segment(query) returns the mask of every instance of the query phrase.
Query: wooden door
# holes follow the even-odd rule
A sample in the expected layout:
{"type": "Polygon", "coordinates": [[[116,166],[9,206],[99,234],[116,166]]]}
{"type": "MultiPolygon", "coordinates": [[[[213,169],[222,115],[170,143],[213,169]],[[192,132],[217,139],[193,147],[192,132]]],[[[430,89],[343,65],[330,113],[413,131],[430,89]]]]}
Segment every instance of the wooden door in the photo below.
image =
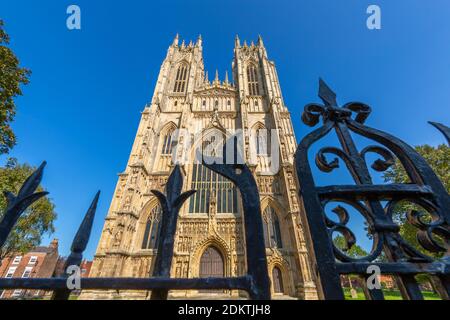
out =
{"type": "MultiPolygon", "coordinates": [[[[210,247],[206,249],[201,258],[200,267],[200,278],[209,278],[224,277],[224,262],[223,258],[221,254],[215,247],[210,247]]],[[[222,290],[203,290],[200,292],[218,293],[222,293],[222,290]]]]}

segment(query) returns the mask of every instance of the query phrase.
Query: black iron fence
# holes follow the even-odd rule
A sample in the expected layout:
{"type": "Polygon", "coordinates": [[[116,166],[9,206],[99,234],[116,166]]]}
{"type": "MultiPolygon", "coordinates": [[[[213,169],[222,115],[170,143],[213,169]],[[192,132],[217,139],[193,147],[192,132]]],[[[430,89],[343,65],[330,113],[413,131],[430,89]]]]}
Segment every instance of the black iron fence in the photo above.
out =
{"type": "MultiPolygon", "coordinates": [[[[242,194],[244,214],[248,274],[244,276],[231,278],[170,279],[170,275],[174,246],[174,239],[179,211],[183,203],[196,191],[189,191],[181,194],[183,179],[179,166],[175,166],[168,180],[166,187],[166,195],[154,189],[153,194],[158,198],[163,212],[161,224],[160,238],[154,270],[151,278],[80,278],[80,288],[75,289],[90,290],[152,290],[151,300],[167,300],[169,290],[184,290],[195,289],[199,290],[218,289],[230,290],[235,289],[246,291],[251,299],[260,300],[270,300],[270,289],[264,243],[262,219],[259,200],[259,195],[255,180],[249,168],[245,165],[214,164],[210,165],[205,164],[212,170],[233,181],[242,194]]],[[[20,216],[31,204],[47,194],[46,192],[34,193],[41,181],[45,164],[44,162],[34,174],[28,178],[17,196],[8,193],[8,207],[0,224],[0,246],[2,246],[20,216]]],[[[68,285],[68,277],[44,279],[34,278],[22,278],[0,279],[0,289],[20,289],[53,291],[52,300],[69,300],[71,290],[68,285]]],[[[82,259],[82,255],[88,243],[100,193],[98,193],[87,213],[73,241],[71,253],[64,266],[64,271],[71,266],[80,266],[82,259]]]]}
{"type": "MultiPolygon", "coordinates": [[[[449,299],[450,287],[449,229],[450,215],[450,197],[439,179],[424,159],[411,147],[396,137],[364,125],[372,109],[366,104],[354,102],[339,107],[336,100],[336,94],[320,79],[319,96],[324,104],[310,104],[306,106],[302,118],[303,122],[311,127],[316,126],[322,119],[323,125],[307,135],[301,142],[296,153],[295,162],[299,186],[299,194],[302,200],[311,237],[320,291],[324,299],[344,299],[340,276],[348,274],[358,275],[365,280],[371,275],[368,270],[378,269],[381,273],[393,276],[404,299],[421,300],[423,297],[415,276],[421,274],[425,274],[431,277],[440,296],[444,299],[449,299]],[[315,161],[318,168],[322,171],[328,173],[338,168],[342,160],[356,184],[351,185],[333,185],[320,187],[316,186],[307,151],[315,144],[334,130],[342,147],[324,147],[318,151],[315,161]],[[430,252],[443,254],[442,258],[436,259],[413,246],[400,235],[400,225],[393,220],[394,209],[403,201],[418,205],[429,213],[428,218],[416,210],[406,213],[408,222],[418,229],[417,238],[420,247],[430,252]],[[352,257],[345,253],[356,243],[356,237],[348,225],[349,213],[346,207],[359,212],[366,221],[369,233],[373,239],[373,249],[364,257],[352,257]],[[381,157],[371,165],[373,170],[384,172],[394,164],[396,158],[400,161],[411,182],[407,184],[374,184],[369,170],[366,156],[369,152],[381,157]],[[353,139],[352,134],[360,135],[376,143],[359,151],[353,139]],[[346,240],[345,248],[341,248],[334,244],[333,236],[336,232],[346,240]],[[341,203],[332,210],[337,216],[337,221],[328,217],[325,209],[327,205],[341,203]],[[335,156],[332,162],[327,160],[326,154],[335,156]]],[[[383,293],[378,286],[369,288],[366,281],[362,281],[367,299],[384,299],[383,293]]],[[[439,124],[434,124],[449,139],[449,129],[439,124]]]]}
{"type": "MultiPolygon", "coordinates": [[[[382,274],[394,275],[404,299],[424,299],[414,275],[425,274],[431,276],[442,299],[449,299],[450,281],[449,241],[450,197],[441,182],[426,162],[414,149],[394,136],[363,125],[371,111],[369,106],[361,103],[350,103],[338,108],[335,95],[321,80],[319,94],[325,105],[311,104],[306,106],[303,116],[304,123],[314,127],[322,119],[323,125],[306,136],[299,145],[295,159],[300,194],[311,239],[320,296],[325,299],[345,299],[339,275],[355,274],[365,279],[369,277],[367,271],[370,266],[378,267],[382,274]],[[357,239],[348,226],[349,214],[344,206],[337,206],[333,211],[338,215],[338,222],[331,219],[325,214],[325,207],[332,202],[340,202],[355,209],[365,218],[374,243],[372,250],[366,257],[357,258],[351,257],[333,243],[333,233],[338,232],[344,236],[347,248],[351,248],[357,239]],[[339,167],[339,158],[343,161],[355,181],[355,185],[316,186],[308,155],[311,146],[332,131],[336,132],[342,148],[332,147],[323,148],[317,153],[316,164],[321,171],[330,172],[339,167]],[[416,211],[408,213],[408,220],[418,229],[417,238],[421,246],[428,251],[444,253],[442,259],[434,259],[413,247],[401,237],[399,225],[392,218],[393,211],[400,201],[407,201],[419,205],[430,213],[431,219],[425,219],[416,211]],[[375,153],[382,157],[371,166],[374,170],[382,172],[394,164],[394,159],[398,157],[412,182],[408,184],[373,185],[365,156],[369,153],[375,153]],[[369,138],[378,143],[358,151],[350,132],[369,138]],[[337,158],[328,163],[325,154],[334,154],[337,158]]],[[[235,148],[235,164],[204,163],[208,168],[232,181],[239,190],[242,198],[244,217],[247,267],[247,275],[233,278],[218,278],[174,279],[170,277],[174,246],[174,239],[179,211],[182,205],[195,191],[182,192],[183,180],[179,165],[175,167],[166,185],[166,192],[152,191],[159,201],[163,210],[160,237],[152,278],[81,278],[80,283],[81,290],[152,290],[152,300],[167,299],[169,290],[184,290],[235,289],[247,291],[250,298],[259,300],[270,299],[270,281],[268,276],[259,193],[253,174],[246,164],[237,164],[235,148]]],[[[35,193],[43,174],[45,163],[26,180],[17,196],[7,192],[8,206],[0,224],[0,247],[4,244],[10,232],[23,212],[33,203],[48,193],[42,192],[35,193]]],[[[52,299],[59,300],[68,299],[71,292],[67,277],[44,279],[32,278],[0,279],[0,289],[35,289],[53,291],[52,299]]],[[[99,196],[98,192],[74,239],[65,267],[80,266],[83,254],[89,239],[99,196]]],[[[383,299],[382,289],[364,286],[367,299],[383,299]]],[[[439,124],[433,124],[450,139],[449,129],[439,124]]]]}

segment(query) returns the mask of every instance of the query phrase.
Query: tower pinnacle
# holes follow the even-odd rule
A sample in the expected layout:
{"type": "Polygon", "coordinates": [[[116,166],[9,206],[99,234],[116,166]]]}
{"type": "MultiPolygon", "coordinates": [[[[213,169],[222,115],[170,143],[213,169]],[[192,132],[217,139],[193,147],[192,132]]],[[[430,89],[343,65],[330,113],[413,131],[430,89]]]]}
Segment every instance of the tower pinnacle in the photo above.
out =
{"type": "Polygon", "coordinates": [[[227,72],[226,70],[225,75],[225,79],[224,84],[228,86],[229,84],[228,70],[227,72]]]}
{"type": "Polygon", "coordinates": [[[179,34],[177,33],[175,37],[173,42],[173,46],[178,46],[179,40],[179,34]]]}
{"type": "Polygon", "coordinates": [[[240,40],[238,35],[236,35],[235,40],[235,47],[238,48],[240,47],[240,40]]]}
{"type": "Polygon", "coordinates": [[[264,47],[264,43],[262,38],[260,34],[258,37],[258,45],[262,47],[264,47]]]}
{"type": "Polygon", "coordinates": [[[202,38],[201,33],[198,37],[196,45],[199,47],[202,47],[202,38]]]}
{"type": "Polygon", "coordinates": [[[215,78],[213,84],[215,85],[219,85],[220,83],[218,70],[216,68],[215,78]]]}

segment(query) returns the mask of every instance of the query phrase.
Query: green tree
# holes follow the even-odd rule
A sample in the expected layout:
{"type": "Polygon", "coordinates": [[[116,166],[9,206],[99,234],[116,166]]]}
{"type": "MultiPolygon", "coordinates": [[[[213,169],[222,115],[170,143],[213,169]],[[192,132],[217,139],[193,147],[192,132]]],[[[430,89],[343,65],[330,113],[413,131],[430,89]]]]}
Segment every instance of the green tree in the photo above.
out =
{"type": "MultiPolygon", "coordinates": [[[[352,258],[360,258],[368,255],[368,254],[363,248],[356,244],[354,244],[351,248],[347,248],[347,244],[345,238],[340,235],[333,238],[333,242],[335,246],[345,253],[347,255],[352,258]]],[[[352,290],[355,290],[353,284],[354,282],[357,283],[356,287],[361,287],[361,278],[357,275],[356,275],[349,274],[344,277],[347,277],[349,286],[352,290]]],[[[356,291],[351,295],[357,295],[356,291]]]]}
{"type": "MultiPolygon", "coordinates": [[[[46,234],[50,234],[54,232],[54,227],[53,223],[56,218],[55,207],[48,197],[43,197],[27,209],[18,221],[0,252],[0,259],[14,252],[19,252],[24,253],[41,243],[42,237],[46,234]]],[[[37,169],[27,164],[19,164],[16,159],[10,157],[4,167],[0,167],[0,190],[2,193],[0,196],[0,218],[2,217],[7,206],[7,200],[2,192],[9,191],[17,194],[24,181],[37,169]]],[[[44,191],[40,185],[37,191],[44,191]]]]}
{"type": "Polygon", "coordinates": [[[336,247],[338,248],[351,258],[358,258],[363,257],[368,255],[368,254],[363,248],[356,244],[351,247],[351,248],[347,250],[347,246],[345,238],[343,236],[339,235],[334,238],[333,241],[336,247]]]}
{"type": "Polygon", "coordinates": [[[12,147],[16,144],[16,138],[11,127],[11,122],[13,121],[16,111],[16,106],[14,100],[15,97],[22,95],[21,86],[23,84],[27,84],[29,81],[30,70],[19,67],[19,61],[11,49],[6,46],[9,44],[9,37],[3,28],[4,24],[2,20],[0,20],[0,154],[8,153],[12,147]]]}
{"type": "MultiPolygon", "coordinates": [[[[448,193],[450,190],[450,148],[443,144],[436,147],[428,145],[416,146],[416,151],[424,158],[440,179],[448,193]]],[[[421,212],[425,215],[425,219],[429,218],[425,210],[422,208],[407,202],[403,202],[395,209],[393,218],[401,227],[400,233],[404,239],[420,251],[427,254],[431,254],[432,253],[427,252],[421,247],[416,238],[417,230],[414,226],[407,222],[407,212],[414,210],[421,212]]],[[[409,183],[411,182],[399,160],[397,159],[395,163],[384,175],[385,181],[391,183],[409,183]]],[[[442,256],[440,254],[432,254],[436,257],[442,256]]]]}

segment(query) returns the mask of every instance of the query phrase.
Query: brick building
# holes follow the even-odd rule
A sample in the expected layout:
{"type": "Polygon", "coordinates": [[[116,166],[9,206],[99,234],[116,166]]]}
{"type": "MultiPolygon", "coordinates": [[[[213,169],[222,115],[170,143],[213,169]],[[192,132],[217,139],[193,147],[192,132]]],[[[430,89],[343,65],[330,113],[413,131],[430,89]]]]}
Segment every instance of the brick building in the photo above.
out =
{"type": "Polygon", "coordinates": [[[90,272],[92,267],[93,261],[89,261],[85,260],[81,263],[80,267],[81,269],[81,276],[82,278],[89,277],[90,272]]]}
{"type": "MultiPolygon", "coordinates": [[[[65,265],[67,258],[65,257],[60,257],[55,268],[54,276],[57,277],[61,277],[65,275],[64,266],[65,265]]],[[[92,265],[92,261],[83,260],[80,266],[81,272],[81,277],[84,278],[89,276],[92,265]]]]}
{"type": "MultiPolygon", "coordinates": [[[[0,266],[0,277],[5,278],[49,278],[53,276],[59,258],[58,247],[58,240],[54,239],[49,246],[39,246],[25,254],[13,254],[3,259],[0,266]]],[[[0,299],[38,299],[43,297],[47,292],[40,290],[0,290],[0,299]]]]}

